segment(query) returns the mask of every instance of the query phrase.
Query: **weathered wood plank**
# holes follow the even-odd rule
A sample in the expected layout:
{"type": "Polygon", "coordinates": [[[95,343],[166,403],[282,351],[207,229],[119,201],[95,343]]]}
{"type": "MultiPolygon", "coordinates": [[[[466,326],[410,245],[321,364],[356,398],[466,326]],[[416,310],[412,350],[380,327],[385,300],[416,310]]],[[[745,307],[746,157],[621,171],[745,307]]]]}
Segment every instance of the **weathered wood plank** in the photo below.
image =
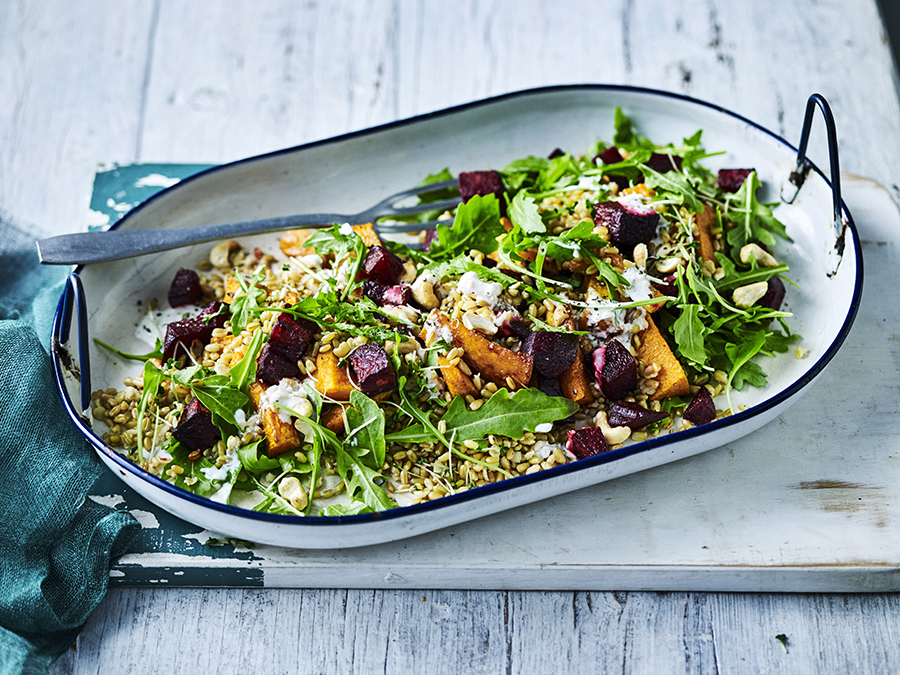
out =
{"type": "MultiPolygon", "coordinates": [[[[824,0],[815,3],[629,0],[603,2],[396,2],[298,3],[58,2],[5,5],[0,31],[0,207],[41,225],[80,224],[95,162],[115,160],[223,161],[519,88],[564,82],[605,81],[671,89],[727,106],[797,141],[805,96],[818,90],[831,100],[837,118],[844,168],[892,185],[900,170],[900,115],[887,48],[874,3],[824,0]]],[[[898,596],[548,593],[287,590],[281,591],[115,589],[92,618],[74,650],[54,665],[53,673],[246,672],[251,665],[264,672],[383,672],[439,670],[451,672],[793,672],[891,672],[897,663],[898,596]],[[787,634],[787,653],[774,636],[787,634]]],[[[813,158],[823,165],[821,133],[810,145],[813,158]]]]}
{"type": "Polygon", "coordinates": [[[0,182],[0,207],[22,220],[57,232],[76,231],[83,227],[86,203],[97,162],[135,160],[142,98],[143,78],[148,42],[148,25],[152,23],[153,3],[122,3],[99,0],[88,3],[68,3],[59,1],[6,3],[0,13],[0,182]]]}
{"type": "Polygon", "coordinates": [[[577,673],[633,673],[890,672],[896,661],[897,627],[900,599],[897,595],[790,595],[657,593],[495,593],[464,591],[228,590],[156,590],[114,589],[80,636],[75,660],[57,662],[52,672],[85,674],[147,672],[172,673],[203,668],[209,672],[242,673],[253,663],[269,672],[316,673],[376,672],[577,673]]]}

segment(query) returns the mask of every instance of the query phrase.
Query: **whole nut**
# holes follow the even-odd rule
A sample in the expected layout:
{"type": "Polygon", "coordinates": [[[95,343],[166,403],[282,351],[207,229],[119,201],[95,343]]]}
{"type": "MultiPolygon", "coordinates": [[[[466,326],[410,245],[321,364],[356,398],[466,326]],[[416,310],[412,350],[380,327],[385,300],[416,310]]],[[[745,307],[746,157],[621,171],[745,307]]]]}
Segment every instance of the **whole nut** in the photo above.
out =
{"type": "Polygon", "coordinates": [[[439,307],[440,302],[434,292],[434,284],[437,277],[429,271],[419,276],[413,283],[411,287],[413,298],[415,302],[425,309],[431,310],[439,307]]]}
{"type": "Polygon", "coordinates": [[[497,333],[498,329],[494,323],[486,318],[474,312],[468,312],[462,316],[462,324],[470,330],[477,331],[489,335],[493,335],[497,333]]]}
{"type": "Polygon", "coordinates": [[[291,506],[301,512],[308,504],[308,495],[296,477],[292,476],[282,478],[278,485],[278,493],[291,504],[291,506]]]}
{"type": "Polygon", "coordinates": [[[221,269],[229,269],[231,266],[229,258],[230,253],[240,249],[239,242],[232,240],[227,240],[216,244],[212,249],[209,256],[210,263],[215,267],[221,269]]]}
{"type": "Polygon", "coordinates": [[[741,248],[740,253],[740,260],[746,264],[750,263],[751,257],[755,258],[758,265],[762,267],[776,267],[778,264],[777,260],[768,252],[755,243],[750,243],[741,248]]]}
{"type": "Polygon", "coordinates": [[[611,427],[608,422],[607,413],[604,411],[599,411],[595,417],[595,425],[600,428],[607,442],[611,447],[624,443],[631,435],[631,430],[629,426],[611,427]]]}
{"type": "Polygon", "coordinates": [[[764,281],[736,288],[733,293],[732,298],[736,306],[742,309],[746,309],[752,306],[768,293],[768,283],[764,281]]]}

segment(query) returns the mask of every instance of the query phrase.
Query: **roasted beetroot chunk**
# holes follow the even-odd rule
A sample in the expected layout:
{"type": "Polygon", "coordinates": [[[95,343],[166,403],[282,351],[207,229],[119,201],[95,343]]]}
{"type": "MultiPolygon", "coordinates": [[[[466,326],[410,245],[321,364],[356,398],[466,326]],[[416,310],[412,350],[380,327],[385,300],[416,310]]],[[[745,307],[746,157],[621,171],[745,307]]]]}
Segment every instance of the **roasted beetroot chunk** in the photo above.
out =
{"type": "Polygon", "coordinates": [[[709,392],[706,388],[701,386],[698,392],[687,406],[682,415],[683,419],[688,421],[697,426],[710,422],[716,419],[716,411],[714,402],[709,392]]]}
{"type": "Polygon", "coordinates": [[[603,396],[611,401],[620,400],[632,392],[637,386],[637,362],[628,349],[616,340],[612,339],[599,347],[592,353],[596,382],[603,396]]]}
{"type": "Polygon", "coordinates": [[[461,198],[464,203],[476,195],[484,196],[490,194],[494,194],[500,203],[502,209],[504,202],[505,189],[500,174],[492,170],[487,171],[467,172],[460,173],[458,177],[458,184],[461,198]]]}
{"type": "Polygon", "coordinates": [[[718,172],[717,182],[718,188],[725,192],[736,193],[741,187],[744,181],[754,169],[720,169],[718,172]]]}
{"type": "Polygon", "coordinates": [[[167,360],[189,352],[192,343],[196,340],[205,344],[209,341],[214,327],[197,319],[192,318],[169,323],[166,329],[163,347],[163,360],[167,360]]]}
{"type": "Polygon", "coordinates": [[[768,281],[768,289],[766,294],[759,300],[758,305],[766,307],[775,310],[779,310],[783,302],[785,295],[785,287],[783,282],[778,276],[771,276],[768,281]]]}
{"type": "Polygon", "coordinates": [[[350,366],[355,382],[361,391],[369,396],[395,390],[398,385],[397,376],[386,352],[380,345],[368,343],[356,348],[348,357],[350,366]]]}
{"type": "Polygon", "coordinates": [[[302,319],[297,319],[287,312],[282,312],[276,320],[268,341],[261,350],[257,360],[257,377],[269,386],[274,385],[284,378],[301,376],[297,362],[303,357],[317,330],[317,326],[312,322],[302,319]]]}
{"type": "Polygon", "coordinates": [[[363,265],[365,276],[382,284],[390,286],[396,284],[403,271],[403,264],[398,257],[383,247],[379,246],[371,246],[369,249],[363,265]]]}
{"type": "Polygon", "coordinates": [[[573,454],[579,459],[583,459],[592,456],[601,454],[609,451],[609,447],[601,429],[597,427],[586,427],[581,429],[569,431],[566,443],[566,449],[573,454]]]}
{"type": "Polygon", "coordinates": [[[657,291],[664,295],[671,297],[678,297],[678,290],[676,284],[676,274],[668,274],[662,276],[659,282],[654,282],[652,285],[657,291]]]}
{"type": "Polygon", "coordinates": [[[556,332],[539,330],[529,334],[523,343],[521,352],[533,356],[534,362],[534,368],[542,375],[549,378],[556,378],[571,367],[574,362],[578,352],[578,344],[577,339],[574,335],[556,332]]]}
{"type": "Polygon", "coordinates": [[[314,323],[304,319],[298,319],[286,312],[282,312],[277,318],[272,330],[268,343],[281,354],[285,357],[296,361],[302,357],[313,340],[318,327],[314,323]]]}
{"type": "Polygon", "coordinates": [[[412,300],[412,291],[411,286],[404,284],[398,284],[386,288],[383,297],[383,305],[403,306],[411,304],[412,300]]]}
{"type": "Polygon", "coordinates": [[[565,397],[558,378],[552,378],[546,377],[538,373],[535,378],[535,385],[538,390],[549,396],[560,397],[565,397]]]}
{"type": "MultiPolygon", "coordinates": [[[[614,164],[624,161],[617,147],[611,146],[594,157],[595,165],[598,159],[604,164],[614,164]]],[[[622,175],[614,174],[608,174],[607,178],[616,184],[620,190],[622,190],[629,187],[630,183],[629,179],[622,175]]]]}
{"type": "Polygon", "coordinates": [[[379,306],[389,305],[400,306],[411,304],[412,300],[412,290],[410,286],[406,284],[399,284],[391,286],[387,286],[371,280],[366,280],[363,284],[363,295],[369,298],[379,306]]]}
{"type": "Polygon", "coordinates": [[[423,244],[425,251],[429,251],[432,244],[435,240],[438,240],[438,234],[436,229],[430,229],[425,232],[423,244]]]}
{"type": "Polygon", "coordinates": [[[221,301],[214,301],[201,311],[197,318],[198,320],[214,329],[223,327],[230,313],[226,310],[222,311],[225,306],[221,301]]]}
{"type": "Polygon", "coordinates": [[[681,157],[677,156],[659,153],[652,153],[651,157],[646,163],[647,166],[658,173],[665,173],[674,170],[679,170],[683,161],[681,157]]]}
{"type": "Polygon", "coordinates": [[[557,147],[548,155],[548,159],[554,159],[562,156],[566,154],[562,149],[557,147]]]}
{"type": "Polygon", "coordinates": [[[296,359],[292,359],[279,352],[271,343],[266,343],[262,348],[257,358],[257,378],[269,386],[275,385],[285,378],[298,378],[301,374],[296,359]]]}
{"type": "Polygon", "coordinates": [[[599,158],[603,164],[615,164],[624,161],[624,159],[616,146],[611,146],[598,154],[595,159],[599,158]]]}
{"type": "Polygon", "coordinates": [[[627,426],[634,430],[640,429],[652,423],[660,421],[669,417],[668,413],[652,411],[637,404],[621,401],[615,401],[610,405],[610,409],[608,415],[608,424],[613,427],[627,426]]]}
{"type": "Polygon", "coordinates": [[[497,335],[500,337],[516,337],[522,340],[526,340],[531,333],[531,329],[525,321],[517,317],[513,317],[505,321],[499,326],[497,335]]]}
{"type": "Polygon", "coordinates": [[[187,269],[179,269],[174,278],[168,292],[168,299],[171,307],[178,307],[194,303],[202,297],[202,293],[199,275],[195,271],[187,269]]]}
{"type": "Polygon", "coordinates": [[[619,248],[621,253],[627,257],[631,257],[635,246],[639,243],[648,243],[653,239],[656,233],[660,218],[659,214],[651,211],[644,213],[639,213],[628,210],[620,203],[613,201],[597,202],[594,206],[594,224],[607,226],[610,242],[619,248]]]}
{"type": "Polygon", "coordinates": [[[221,439],[221,434],[218,428],[213,424],[211,412],[195,397],[190,402],[183,412],[177,426],[172,429],[171,434],[178,441],[192,450],[202,450],[208,448],[221,439]]]}

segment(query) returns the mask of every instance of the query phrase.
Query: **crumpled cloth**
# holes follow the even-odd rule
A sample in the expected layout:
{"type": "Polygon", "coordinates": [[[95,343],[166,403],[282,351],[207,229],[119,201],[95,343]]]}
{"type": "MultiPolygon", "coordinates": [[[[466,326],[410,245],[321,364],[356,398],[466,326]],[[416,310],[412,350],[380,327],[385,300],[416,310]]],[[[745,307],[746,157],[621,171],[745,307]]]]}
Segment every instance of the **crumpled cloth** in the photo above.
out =
{"type": "Polygon", "coordinates": [[[132,514],[101,505],[87,498],[88,491],[105,468],[67,415],[57,393],[47,352],[52,317],[67,269],[40,267],[33,243],[42,235],[33,228],[20,228],[0,215],[0,354],[0,675],[46,672],[49,665],[69,647],[106,591],[112,560],[125,553],[140,529],[132,514]]]}

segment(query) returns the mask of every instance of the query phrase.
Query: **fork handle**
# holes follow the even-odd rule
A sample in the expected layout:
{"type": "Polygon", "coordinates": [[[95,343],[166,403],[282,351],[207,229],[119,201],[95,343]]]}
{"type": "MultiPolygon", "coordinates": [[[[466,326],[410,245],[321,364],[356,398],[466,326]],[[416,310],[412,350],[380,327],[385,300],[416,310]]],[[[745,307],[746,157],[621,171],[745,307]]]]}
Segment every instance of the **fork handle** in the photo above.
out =
{"type": "Polygon", "coordinates": [[[37,241],[37,251],[41,263],[49,265],[89,264],[139,256],[219,239],[300,228],[327,227],[335,223],[349,222],[353,216],[326,213],[295,215],[216,225],[166,229],[120,230],[66,234],[37,241]]]}

